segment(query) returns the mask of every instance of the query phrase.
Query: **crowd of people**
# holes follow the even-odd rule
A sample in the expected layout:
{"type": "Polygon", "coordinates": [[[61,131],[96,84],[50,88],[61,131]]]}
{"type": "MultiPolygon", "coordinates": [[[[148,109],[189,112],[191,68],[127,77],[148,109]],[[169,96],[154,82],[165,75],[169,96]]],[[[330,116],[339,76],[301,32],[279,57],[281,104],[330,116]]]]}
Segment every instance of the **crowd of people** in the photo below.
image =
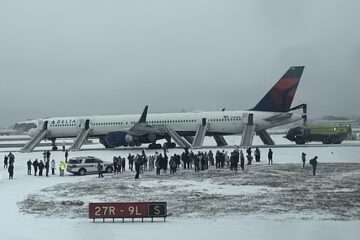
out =
{"type": "Polygon", "coordinates": [[[28,175],[32,175],[32,169],[33,167],[34,176],[43,176],[43,172],[45,171],[45,176],[48,177],[49,177],[49,173],[51,168],[51,175],[55,175],[56,162],[53,158],[50,162],[51,151],[45,151],[41,154],[43,155],[43,159],[39,160],[37,158],[33,161],[32,162],[30,158],[27,162],[27,173],[28,175]]]}
{"type": "MultiPolygon", "coordinates": [[[[218,150],[215,154],[211,151],[199,151],[195,153],[187,148],[185,148],[181,155],[175,153],[169,158],[166,148],[163,153],[156,151],[154,155],[147,156],[143,149],[141,153],[134,155],[130,154],[127,156],[128,166],[128,170],[136,172],[135,179],[138,179],[141,173],[145,171],[156,171],[156,175],[161,175],[161,169],[165,175],[169,169],[171,174],[175,174],[180,168],[187,169],[194,169],[195,172],[203,171],[213,167],[217,169],[227,168],[233,171],[238,171],[239,165],[243,171],[245,167],[245,157],[246,159],[246,165],[251,165],[253,160],[252,151],[252,147],[246,148],[246,157],[242,149],[237,148],[229,153],[224,150],[218,150]]],[[[46,150],[42,154],[44,159],[38,160],[37,158],[32,162],[30,158],[27,162],[27,175],[43,176],[43,172],[48,178],[51,170],[51,175],[55,175],[56,163],[53,158],[50,162],[51,152],[46,150]]],[[[114,174],[119,174],[126,171],[126,158],[119,156],[113,156],[113,170],[114,174]]],[[[14,173],[14,166],[15,158],[14,154],[10,152],[9,154],[4,156],[4,169],[8,169],[9,179],[13,179],[14,173]]],[[[64,176],[67,160],[69,154],[67,150],[65,152],[65,159],[60,161],[58,167],[60,176],[64,176]]],[[[313,175],[315,175],[318,162],[317,161],[318,157],[316,156],[308,161],[313,169],[313,175]]],[[[257,146],[254,152],[255,162],[261,162],[261,151],[257,146]]],[[[269,147],[267,156],[269,165],[273,164],[273,151],[269,147]]],[[[99,177],[103,177],[103,166],[99,163],[97,166],[99,177]]],[[[305,169],[306,157],[306,153],[301,154],[302,165],[305,169]]]]}
{"type": "MultiPolygon", "coordinates": [[[[49,177],[50,171],[51,168],[51,175],[55,175],[56,167],[56,163],[54,159],[53,158],[50,162],[51,151],[45,151],[41,154],[43,155],[43,159],[38,160],[37,157],[33,162],[30,158],[26,163],[27,167],[27,174],[30,175],[39,176],[43,176],[43,174],[48,177],[49,177]]],[[[15,161],[15,157],[14,155],[11,151],[10,153],[4,156],[4,169],[7,169],[9,174],[9,179],[13,179],[14,177],[15,161]]],[[[65,161],[60,161],[59,164],[59,168],[60,176],[64,176],[65,167],[66,167],[65,161]]]]}
{"type": "MultiPolygon", "coordinates": [[[[246,165],[252,165],[253,158],[252,153],[252,148],[250,147],[246,149],[246,157],[241,149],[237,148],[229,153],[224,150],[220,151],[219,149],[215,154],[210,150],[209,152],[199,151],[195,153],[187,148],[186,147],[181,155],[177,154],[176,153],[169,157],[166,150],[162,153],[156,151],[154,155],[146,156],[144,149],[141,154],[133,155],[129,154],[127,158],[128,160],[128,169],[133,172],[133,166],[135,162],[135,169],[136,173],[135,178],[139,178],[139,175],[145,171],[151,171],[156,170],[156,175],[161,175],[161,169],[165,175],[168,169],[170,170],[170,174],[175,174],[180,168],[187,169],[194,169],[195,172],[203,171],[209,169],[209,167],[214,167],[217,169],[227,168],[234,171],[238,171],[239,165],[242,170],[245,168],[245,157],[247,161],[246,165]]],[[[120,157],[114,157],[113,163],[114,163],[115,174],[120,172],[125,171],[126,159],[119,156],[120,157]]],[[[255,162],[261,162],[261,151],[257,146],[254,152],[255,162]]],[[[269,147],[267,155],[268,159],[267,164],[272,165],[273,163],[273,151],[269,147]]],[[[314,161],[310,161],[310,163],[313,167],[313,173],[315,176],[316,167],[317,163],[316,158],[314,161]]]]}
{"type": "MultiPolygon", "coordinates": [[[[161,175],[161,169],[165,175],[168,169],[170,170],[170,174],[175,174],[180,168],[187,169],[192,169],[196,172],[207,170],[210,166],[218,169],[227,168],[234,171],[238,171],[239,163],[241,169],[244,170],[245,166],[245,157],[243,151],[238,148],[229,153],[225,150],[219,151],[221,150],[216,151],[215,156],[211,149],[209,152],[199,151],[195,153],[187,148],[186,147],[181,155],[175,153],[169,158],[167,150],[165,149],[163,153],[156,151],[154,155],[147,156],[143,149],[141,154],[133,155],[129,154],[127,158],[128,162],[128,169],[133,172],[135,164],[135,168],[136,174],[134,179],[138,179],[140,174],[146,171],[151,171],[156,170],[156,175],[161,175]]],[[[114,175],[125,171],[126,159],[120,156],[114,156],[113,161],[114,175]]],[[[246,165],[251,165],[253,159],[251,146],[246,149],[246,165]]],[[[261,162],[261,151],[257,146],[254,152],[255,162],[261,162]]],[[[267,164],[272,165],[273,163],[273,151],[269,147],[267,155],[268,159],[267,164]]],[[[317,163],[317,155],[309,162],[313,169],[313,175],[315,175],[317,163]]],[[[305,153],[302,153],[303,169],[305,166],[305,153]]]]}

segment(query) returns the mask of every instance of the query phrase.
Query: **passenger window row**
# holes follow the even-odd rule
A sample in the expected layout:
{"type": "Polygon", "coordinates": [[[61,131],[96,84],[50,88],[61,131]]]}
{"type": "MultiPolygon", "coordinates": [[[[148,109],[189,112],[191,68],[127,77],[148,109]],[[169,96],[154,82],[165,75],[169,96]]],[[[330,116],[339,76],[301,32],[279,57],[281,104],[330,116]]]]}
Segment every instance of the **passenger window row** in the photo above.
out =
{"type": "MultiPolygon", "coordinates": [[[[152,124],[174,123],[181,123],[196,122],[196,120],[164,120],[160,121],[147,121],[147,123],[152,124]]],[[[133,121],[130,122],[119,122],[101,123],[91,123],[89,124],[97,126],[114,125],[126,125],[131,124],[133,125],[137,123],[133,121]]],[[[208,121],[212,122],[229,121],[239,121],[242,119],[240,118],[225,118],[221,119],[209,119],[208,121]]],[[[50,125],[50,127],[57,127],[72,126],[76,126],[76,124],[56,124],[54,125],[50,125]]]]}

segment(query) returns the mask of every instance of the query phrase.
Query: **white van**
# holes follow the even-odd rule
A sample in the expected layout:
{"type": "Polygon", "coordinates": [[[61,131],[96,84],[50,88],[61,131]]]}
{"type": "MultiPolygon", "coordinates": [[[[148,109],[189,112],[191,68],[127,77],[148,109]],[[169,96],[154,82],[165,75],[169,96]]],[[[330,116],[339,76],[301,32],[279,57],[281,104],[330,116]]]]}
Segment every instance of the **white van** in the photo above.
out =
{"type": "Polygon", "coordinates": [[[99,163],[103,165],[103,172],[105,173],[109,173],[113,172],[113,165],[111,162],[107,162],[103,161],[98,158],[91,156],[88,156],[84,157],[78,157],[70,158],[68,161],[66,171],[78,175],[82,175],[98,173],[97,165],[99,163]]]}

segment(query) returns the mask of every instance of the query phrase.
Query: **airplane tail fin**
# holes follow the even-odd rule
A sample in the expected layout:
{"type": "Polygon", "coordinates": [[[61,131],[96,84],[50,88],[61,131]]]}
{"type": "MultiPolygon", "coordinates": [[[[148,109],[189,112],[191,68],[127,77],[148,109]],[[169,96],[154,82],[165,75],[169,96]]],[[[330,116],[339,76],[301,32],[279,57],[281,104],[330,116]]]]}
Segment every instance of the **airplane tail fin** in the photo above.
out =
{"type": "Polygon", "coordinates": [[[288,70],[272,88],[268,92],[255,107],[249,110],[259,111],[280,112],[287,112],[290,108],[299,83],[301,77],[305,66],[292,66],[288,70]]]}
{"type": "Polygon", "coordinates": [[[138,122],[138,123],[142,123],[146,122],[148,107],[148,105],[146,105],[138,122]]]}

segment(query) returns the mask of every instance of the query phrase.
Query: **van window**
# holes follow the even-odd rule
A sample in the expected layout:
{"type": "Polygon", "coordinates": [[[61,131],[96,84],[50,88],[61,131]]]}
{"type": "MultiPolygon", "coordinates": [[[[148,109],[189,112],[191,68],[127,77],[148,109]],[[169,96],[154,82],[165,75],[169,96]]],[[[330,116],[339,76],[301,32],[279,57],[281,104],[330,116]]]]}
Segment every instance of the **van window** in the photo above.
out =
{"type": "Polygon", "coordinates": [[[71,164],[81,164],[81,159],[69,159],[68,163],[71,164]]]}
{"type": "Polygon", "coordinates": [[[86,158],[85,163],[96,163],[99,162],[95,160],[97,159],[87,159],[86,158]]]}

